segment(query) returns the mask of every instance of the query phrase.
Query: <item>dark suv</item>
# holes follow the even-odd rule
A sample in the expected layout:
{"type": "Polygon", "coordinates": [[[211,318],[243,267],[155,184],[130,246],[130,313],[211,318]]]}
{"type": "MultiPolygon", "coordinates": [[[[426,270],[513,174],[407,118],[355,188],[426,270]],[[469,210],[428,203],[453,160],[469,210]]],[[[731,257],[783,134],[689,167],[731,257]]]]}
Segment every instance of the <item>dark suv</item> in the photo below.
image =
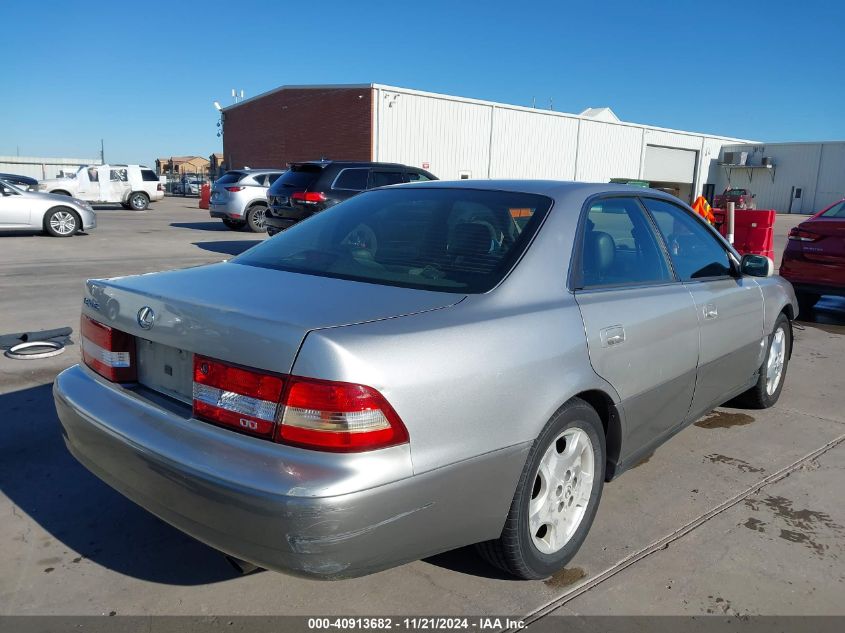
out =
{"type": "Polygon", "coordinates": [[[435,176],[425,170],[400,164],[352,161],[311,161],[292,164],[273,184],[267,194],[269,208],[266,217],[267,234],[273,235],[299,221],[356,195],[365,190],[398,183],[437,180],[435,176]]]}

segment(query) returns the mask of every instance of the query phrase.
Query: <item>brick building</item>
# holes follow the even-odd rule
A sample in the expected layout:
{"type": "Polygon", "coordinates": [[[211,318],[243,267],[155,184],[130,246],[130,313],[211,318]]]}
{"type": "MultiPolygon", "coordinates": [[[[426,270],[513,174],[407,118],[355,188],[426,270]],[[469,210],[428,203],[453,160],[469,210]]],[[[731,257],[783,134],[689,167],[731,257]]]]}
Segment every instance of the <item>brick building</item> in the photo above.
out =
{"type": "Polygon", "coordinates": [[[339,160],[370,160],[372,155],[372,125],[373,91],[370,85],[348,86],[302,86],[282,87],[223,109],[224,153],[228,169],[283,167],[291,162],[324,158],[339,160]]]}

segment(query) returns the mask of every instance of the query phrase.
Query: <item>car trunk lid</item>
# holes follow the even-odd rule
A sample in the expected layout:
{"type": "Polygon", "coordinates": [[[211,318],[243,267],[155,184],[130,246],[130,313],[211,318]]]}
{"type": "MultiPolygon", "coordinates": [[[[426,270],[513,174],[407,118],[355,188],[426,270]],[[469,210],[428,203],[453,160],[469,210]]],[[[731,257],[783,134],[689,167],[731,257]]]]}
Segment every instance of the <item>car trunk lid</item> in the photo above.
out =
{"type": "Polygon", "coordinates": [[[83,312],[99,322],[136,336],[139,359],[139,383],[181,400],[190,400],[190,374],[194,353],[249,367],[280,373],[289,373],[300,345],[308,331],[397,317],[448,307],[463,299],[460,295],[349,281],[224,262],[195,268],[121,278],[88,281],[83,312]],[[151,323],[141,318],[144,308],[151,308],[154,314],[151,323]]]}

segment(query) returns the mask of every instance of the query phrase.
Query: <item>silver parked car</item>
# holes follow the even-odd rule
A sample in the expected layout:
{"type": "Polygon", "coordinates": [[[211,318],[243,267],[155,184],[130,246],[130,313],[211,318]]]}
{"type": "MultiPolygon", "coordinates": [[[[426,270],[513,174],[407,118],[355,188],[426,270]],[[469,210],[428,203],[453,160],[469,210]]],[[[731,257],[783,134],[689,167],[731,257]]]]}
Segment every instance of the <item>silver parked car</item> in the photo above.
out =
{"type": "Polygon", "coordinates": [[[231,170],[214,182],[211,192],[209,211],[212,218],[222,218],[223,223],[229,228],[235,230],[245,227],[254,232],[266,232],[265,217],[268,206],[266,195],[268,189],[284,170],[260,169],[231,170]]]}
{"type": "Polygon", "coordinates": [[[88,202],[63,195],[43,193],[20,188],[5,180],[0,179],[0,231],[43,231],[52,236],[59,237],[69,237],[80,231],[86,231],[96,227],[96,214],[88,202]]]}
{"type": "Polygon", "coordinates": [[[520,578],[542,578],[560,569],[582,545],[595,515],[604,485],[711,408],[738,396],[753,408],[775,404],[784,385],[797,307],[791,284],[773,275],[771,259],[739,255],[691,209],[668,194],[636,187],[543,181],[463,181],[398,185],[362,193],[221,264],[88,283],[83,306],[83,364],[64,371],[54,383],[55,401],[70,452],[103,480],[162,519],[231,556],[267,568],[327,579],[360,575],[476,542],[488,560],[520,578]]]}

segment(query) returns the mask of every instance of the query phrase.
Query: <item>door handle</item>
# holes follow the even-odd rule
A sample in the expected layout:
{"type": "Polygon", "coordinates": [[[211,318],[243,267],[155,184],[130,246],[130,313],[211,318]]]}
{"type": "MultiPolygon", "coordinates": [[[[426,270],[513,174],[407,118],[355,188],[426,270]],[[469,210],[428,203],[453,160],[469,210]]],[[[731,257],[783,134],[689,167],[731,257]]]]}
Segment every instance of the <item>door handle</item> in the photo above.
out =
{"type": "Polygon", "coordinates": [[[616,325],[605,328],[600,331],[600,336],[603,347],[609,347],[621,344],[626,340],[626,334],[623,326],[619,325],[616,325]]]}
{"type": "Polygon", "coordinates": [[[703,314],[705,319],[714,319],[718,317],[718,310],[714,304],[706,304],[703,309],[703,314]]]}

